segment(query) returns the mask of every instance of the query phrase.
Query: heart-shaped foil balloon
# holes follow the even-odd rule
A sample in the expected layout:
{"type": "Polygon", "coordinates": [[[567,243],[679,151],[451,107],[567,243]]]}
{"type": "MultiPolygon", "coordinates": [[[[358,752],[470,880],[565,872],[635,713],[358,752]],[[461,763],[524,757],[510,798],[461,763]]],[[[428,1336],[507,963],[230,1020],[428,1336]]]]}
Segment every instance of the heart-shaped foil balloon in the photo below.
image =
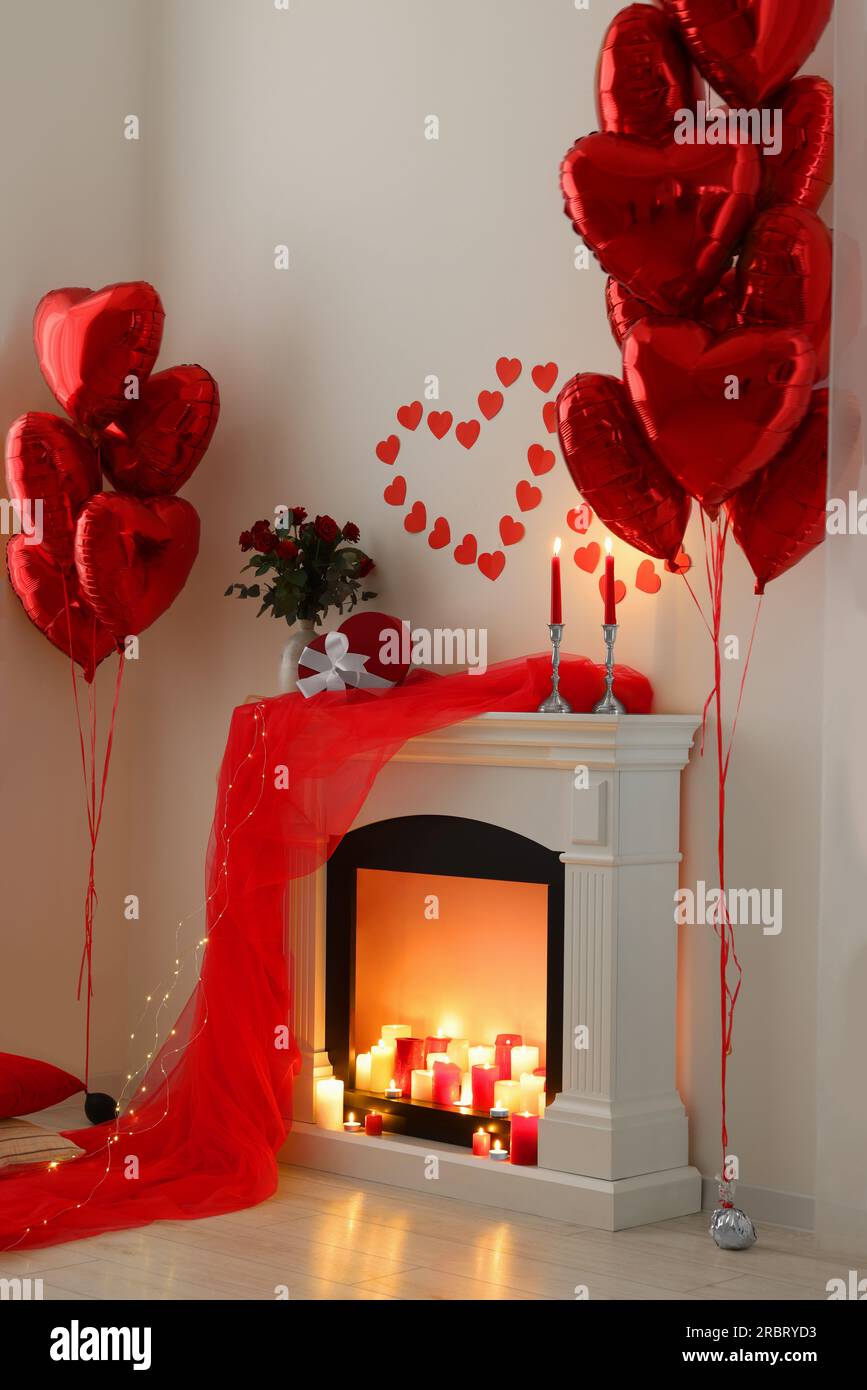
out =
{"type": "Polygon", "coordinates": [[[752,144],[680,145],[671,141],[655,146],[614,135],[594,133],[577,141],[562,164],[561,181],[567,215],[606,271],[634,295],[662,313],[691,314],[722,277],[754,214],[761,181],[760,153],[752,144]]]}
{"type": "Polygon", "coordinates": [[[770,208],[759,216],[750,231],[737,265],[735,298],[742,323],[747,326],[786,325],[801,327],[809,337],[817,356],[817,379],[824,379],[829,371],[832,303],[832,237],[820,217],[808,208],[795,205],[781,205],[770,208]]]}
{"type": "Polygon", "coordinates": [[[25,535],[17,535],[10,540],[6,550],[7,567],[11,584],[29,619],[51,643],[81,666],[86,680],[92,681],[96,666],[115,649],[116,644],[110,632],[105,629],[82,597],[74,567],[63,570],[41,546],[28,544],[25,535]]]}
{"type": "Polygon", "coordinates": [[[102,481],[97,453],[68,422],[50,413],[30,412],[15,420],[9,430],[6,442],[6,474],[9,497],[28,509],[30,526],[41,520],[41,535],[34,535],[44,552],[64,568],[72,566],[76,518],[81,508],[90,497],[101,489],[102,481]]]}
{"type": "Polygon", "coordinates": [[[782,112],[782,146],[778,155],[765,152],[761,202],[764,207],[780,203],[796,203],[817,212],[831,187],[834,173],[834,91],[832,85],[822,78],[807,75],[794,79],[777,98],[782,112]]]}
{"type": "MultiPolygon", "coordinates": [[[[610,276],[606,285],[605,299],[608,321],[616,343],[621,346],[626,335],[637,322],[652,315],[654,311],[610,276]]],[[[735,272],[733,268],[725,274],[718,286],[707,295],[697,310],[697,319],[714,332],[720,334],[739,326],[740,322],[733,296],[735,292],[735,272]]]]}
{"type": "Polygon", "coordinates": [[[200,525],[196,509],[182,498],[169,497],[144,500],[121,494],[99,493],[86,504],[79,517],[76,530],[75,561],[82,594],[105,627],[119,640],[142,632],[168,608],[184,586],[198,552],[200,525]]]}
{"type": "Polygon", "coordinates": [[[735,537],[744,551],[756,578],[756,593],[763,593],[767,584],[795,565],[825,539],[827,514],[828,390],[820,389],[813,393],[810,412],[789,444],[757,477],[738,492],[727,505],[735,537]]]}
{"type": "Polygon", "coordinates": [[[559,395],[557,406],[561,448],[569,471],[583,499],[615,535],[655,558],[674,560],[680,548],[691,509],[690,499],[656,458],[648,447],[633,416],[625,388],[615,377],[582,373],[568,382],[559,395]]]}
{"type": "Polygon", "coordinates": [[[196,365],[183,365],[170,368],[151,376],[143,386],[140,395],[106,431],[102,441],[101,456],[104,470],[116,490],[139,496],[169,495],[177,492],[191,476],[209,445],[219,417],[219,395],[217,383],[205,369],[196,365]]]}
{"type": "Polygon", "coordinates": [[[655,142],[672,138],[677,111],[693,107],[699,94],[692,65],[672,26],[660,12],[643,3],[628,6],[617,14],[605,34],[597,68],[597,107],[601,131],[655,142]]]}
{"type": "Polygon", "coordinates": [[[165,313],[156,289],[142,281],[109,285],[97,291],[81,288],[58,289],[45,295],[35,310],[33,330],[36,352],[44,378],[61,406],[82,429],[93,432],[102,429],[126,409],[132,382],[140,388],[152,370],[160,348],[165,313]]]}
{"type": "Polygon", "coordinates": [[[718,338],[694,321],[656,318],[637,323],[623,342],[624,376],[632,404],[654,453],[680,485],[714,517],[722,503],[771,461],[787,443],[809,408],[816,363],[815,353],[805,332],[791,328],[739,329],[718,338]]]}
{"type": "Polygon", "coordinates": [[[656,0],[668,17],[675,23],[696,66],[711,86],[733,106],[760,106],[796,74],[817,43],[833,10],[833,0],[656,0]]]}

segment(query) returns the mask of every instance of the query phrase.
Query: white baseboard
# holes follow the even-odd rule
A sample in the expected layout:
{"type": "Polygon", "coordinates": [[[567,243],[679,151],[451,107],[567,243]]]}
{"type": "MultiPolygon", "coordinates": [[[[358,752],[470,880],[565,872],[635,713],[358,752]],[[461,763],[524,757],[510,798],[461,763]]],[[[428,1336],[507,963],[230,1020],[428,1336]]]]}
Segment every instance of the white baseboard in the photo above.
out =
{"type": "MultiPolygon", "coordinates": [[[[737,1183],[735,1201],[756,1223],[764,1222],[814,1232],[816,1224],[816,1200],[814,1196],[737,1183]]],[[[702,1210],[711,1210],[716,1206],[718,1194],[718,1183],[714,1178],[703,1176],[702,1181],[702,1210]]]]}

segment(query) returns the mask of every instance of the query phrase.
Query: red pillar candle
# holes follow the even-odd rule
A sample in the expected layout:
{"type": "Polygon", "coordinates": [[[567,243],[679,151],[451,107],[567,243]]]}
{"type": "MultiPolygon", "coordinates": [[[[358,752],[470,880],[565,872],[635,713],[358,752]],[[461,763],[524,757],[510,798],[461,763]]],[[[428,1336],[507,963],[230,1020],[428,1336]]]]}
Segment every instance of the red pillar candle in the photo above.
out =
{"type": "Polygon", "coordinates": [[[414,1069],[424,1069],[424,1043],[421,1038],[407,1037],[397,1037],[395,1041],[394,1078],[397,1085],[401,1090],[403,1096],[411,1096],[411,1074],[414,1069]]]}
{"type": "Polygon", "coordinates": [[[615,580],[614,569],[614,558],[611,552],[611,543],[610,538],[606,538],[606,549],[604,583],[604,624],[609,625],[616,624],[615,580]]]}
{"type": "Polygon", "coordinates": [[[488,1157],[490,1152],[491,1137],[484,1129],[479,1129],[473,1136],[472,1151],[474,1156],[479,1157],[488,1157]]]}
{"type": "Polygon", "coordinates": [[[446,1052],[448,1043],[452,1041],[451,1037],[438,1036],[427,1036],[424,1040],[424,1061],[423,1066],[427,1068],[427,1058],[429,1053],[433,1052],[438,1053],[442,1053],[446,1052]]]}
{"type": "Polygon", "coordinates": [[[561,541],[559,537],[555,540],[552,559],[551,578],[551,611],[550,624],[562,624],[562,604],[560,555],[561,541]]]}
{"type": "Polygon", "coordinates": [[[511,1080],[511,1052],[513,1047],[522,1045],[523,1040],[521,1034],[510,1034],[505,1033],[497,1035],[495,1042],[495,1062],[500,1071],[497,1079],[511,1080]]]}
{"type": "Polygon", "coordinates": [[[536,1166],[538,1162],[538,1134],[539,1116],[526,1113],[515,1112],[511,1117],[510,1161],[514,1164],[525,1166],[536,1166]]]}
{"type": "Polygon", "coordinates": [[[433,1102],[445,1105],[452,1105],[457,1104],[460,1098],[461,1084],[461,1071],[457,1064],[446,1062],[435,1062],[433,1069],[433,1081],[432,1096],[433,1102]]]}
{"type": "Polygon", "coordinates": [[[377,1112],[371,1112],[365,1115],[365,1135],[376,1137],[383,1135],[383,1117],[381,1113],[377,1112]]]}
{"type": "Polygon", "coordinates": [[[488,1113],[494,1104],[494,1092],[495,1082],[500,1079],[500,1073],[497,1064],[474,1064],[471,1071],[473,1108],[488,1113]]]}

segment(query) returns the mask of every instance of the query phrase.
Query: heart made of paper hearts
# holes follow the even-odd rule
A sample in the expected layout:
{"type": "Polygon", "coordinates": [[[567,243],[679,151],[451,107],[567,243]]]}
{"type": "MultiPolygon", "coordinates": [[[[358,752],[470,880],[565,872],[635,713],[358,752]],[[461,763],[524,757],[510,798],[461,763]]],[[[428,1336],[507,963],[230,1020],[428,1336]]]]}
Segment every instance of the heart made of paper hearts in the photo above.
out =
{"type": "Polygon", "coordinates": [[[797,329],[741,329],[717,339],[694,321],[656,319],[638,323],[624,340],[623,357],[625,381],[631,402],[653,451],[672,476],[714,517],[721,504],[762,468],[783,448],[808,410],[815,371],[815,354],[807,336],[797,329]]]}
{"type": "Polygon", "coordinates": [[[152,375],[143,385],[140,395],[106,431],[101,442],[101,454],[104,471],[116,490],[138,496],[173,495],[186,483],[208,448],[218,421],[220,405],[217,383],[205,369],[197,365],[180,365],[152,375]]]}
{"type": "Polygon", "coordinates": [[[30,522],[38,520],[35,503],[42,503],[42,551],[66,569],[73,564],[75,525],[78,514],[89,497],[101,490],[102,480],[97,453],[68,422],[53,414],[41,412],[30,412],[15,420],[9,430],[6,442],[6,474],[9,497],[22,504],[30,503],[30,522]]]}
{"type": "Polygon", "coordinates": [[[671,25],[661,13],[645,4],[631,4],[617,14],[605,33],[597,67],[597,108],[601,130],[653,142],[671,138],[677,111],[692,108],[699,94],[692,66],[671,25]]]}
{"type": "Polygon", "coordinates": [[[770,208],[757,218],[746,239],[736,270],[736,302],[739,315],[744,326],[785,325],[801,327],[809,337],[817,356],[817,378],[825,379],[830,365],[833,254],[831,236],[823,221],[810,209],[795,205],[781,205],[770,208]]]}
{"type": "Polygon", "coordinates": [[[663,313],[691,313],[721,278],[754,213],[761,181],[761,157],[754,144],[678,145],[671,140],[656,146],[597,131],[577,141],[561,165],[561,182],[567,215],[608,274],[639,298],[663,313]]]}
{"type": "Polygon", "coordinates": [[[822,78],[806,75],[795,79],[782,92],[782,146],[779,154],[774,155],[765,150],[761,205],[768,206],[780,203],[796,203],[817,212],[834,181],[834,91],[832,85],[822,78]]]}
{"type": "Polygon", "coordinates": [[[831,15],[834,0],[656,0],[670,20],[675,23],[695,65],[711,86],[733,106],[757,107],[792,78],[815,47],[831,15]]]}
{"type": "Polygon", "coordinates": [[[34,343],[42,374],[59,403],[79,426],[90,431],[102,429],[123,413],[129,403],[127,393],[129,378],[136,377],[141,387],[154,366],[159,351],[165,314],[159,295],[152,286],[141,281],[109,285],[95,292],[85,288],[65,288],[48,292],[36,307],[33,326],[34,343]]]}
{"type": "Polygon", "coordinates": [[[83,599],[74,566],[64,570],[54,562],[43,546],[27,544],[25,535],[13,536],[7,547],[6,560],[11,585],[29,619],[51,643],[81,666],[86,680],[92,681],[95,667],[117,647],[115,641],[83,599]]]}
{"type": "Polygon", "coordinates": [[[143,500],[126,495],[99,493],[84,505],[76,527],[75,563],[82,594],[103,625],[119,640],[145,630],[169,607],[184,586],[198,552],[200,524],[196,509],[182,498],[170,497],[143,500]]]}

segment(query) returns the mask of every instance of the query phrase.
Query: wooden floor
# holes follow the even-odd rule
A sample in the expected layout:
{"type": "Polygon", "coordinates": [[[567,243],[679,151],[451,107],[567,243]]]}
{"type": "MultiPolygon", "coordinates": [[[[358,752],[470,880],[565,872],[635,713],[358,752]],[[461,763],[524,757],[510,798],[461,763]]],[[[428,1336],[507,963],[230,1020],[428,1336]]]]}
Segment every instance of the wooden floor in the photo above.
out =
{"type": "Polygon", "coordinates": [[[761,1227],[758,1245],[746,1252],[719,1252],[707,1234],[707,1213],[611,1234],[527,1216],[503,1215],[493,1209],[286,1166],[274,1197],[258,1207],[223,1217],[161,1224],[36,1251],[0,1255],[0,1276],[29,1275],[43,1278],[45,1299],[206,1300],[272,1300],[282,1288],[292,1300],[402,1299],[419,1300],[573,1300],[580,1285],[596,1300],[825,1300],[827,1279],[847,1276],[849,1262],[819,1252],[814,1237],[782,1228],[761,1227]]]}

